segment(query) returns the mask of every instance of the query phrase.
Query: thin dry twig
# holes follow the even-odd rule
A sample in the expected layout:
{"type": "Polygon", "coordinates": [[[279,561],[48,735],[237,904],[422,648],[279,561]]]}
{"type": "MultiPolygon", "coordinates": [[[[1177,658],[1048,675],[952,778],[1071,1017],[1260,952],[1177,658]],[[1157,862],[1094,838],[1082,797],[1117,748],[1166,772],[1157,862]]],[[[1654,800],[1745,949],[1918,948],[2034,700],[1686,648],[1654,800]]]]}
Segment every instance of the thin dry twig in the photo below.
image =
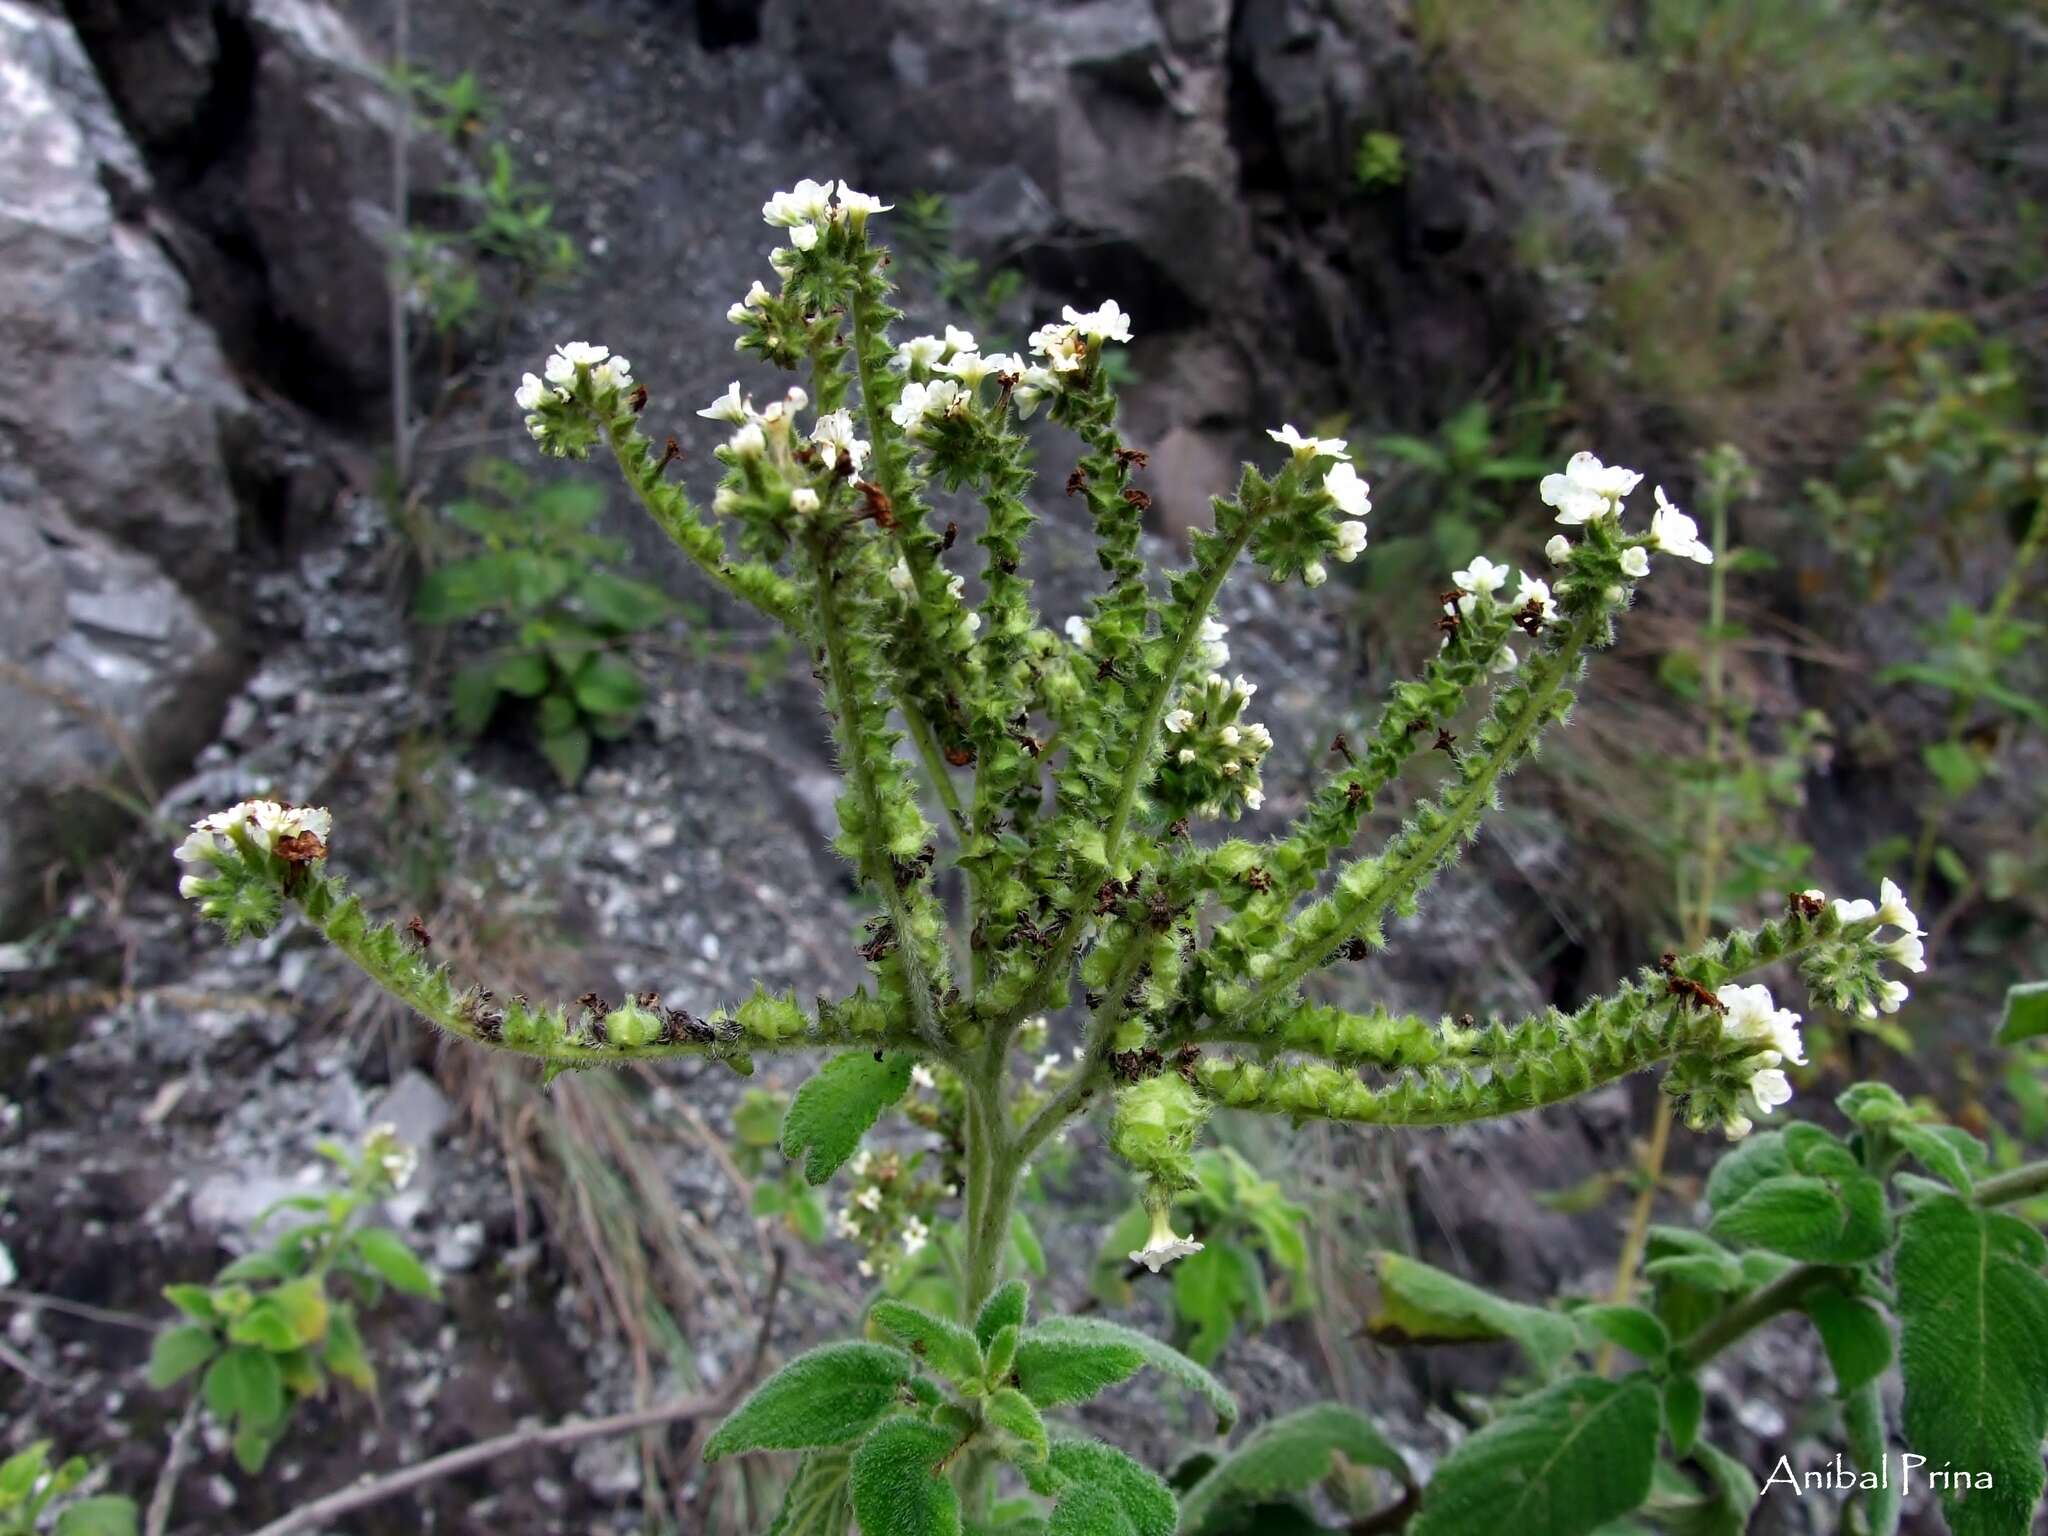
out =
{"type": "Polygon", "coordinates": [[[168,1528],[177,1483],[195,1431],[201,1402],[201,1396],[195,1393],[190,1398],[173,1434],[165,1461],[160,1471],[146,1514],[144,1536],[163,1536],[168,1528]]]}

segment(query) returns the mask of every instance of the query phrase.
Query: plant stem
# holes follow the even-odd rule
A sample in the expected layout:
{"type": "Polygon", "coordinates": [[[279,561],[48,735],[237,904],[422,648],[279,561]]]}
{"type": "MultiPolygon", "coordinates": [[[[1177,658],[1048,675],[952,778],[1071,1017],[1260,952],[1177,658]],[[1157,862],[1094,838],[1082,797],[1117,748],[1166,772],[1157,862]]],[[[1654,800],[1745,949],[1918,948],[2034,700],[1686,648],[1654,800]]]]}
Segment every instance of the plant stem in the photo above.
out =
{"type": "Polygon", "coordinates": [[[898,700],[908,733],[917,751],[928,778],[951,824],[958,842],[964,846],[968,833],[966,818],[947,766],[938,749],[929,724],[917,710],[906,702],[898,700]]]}

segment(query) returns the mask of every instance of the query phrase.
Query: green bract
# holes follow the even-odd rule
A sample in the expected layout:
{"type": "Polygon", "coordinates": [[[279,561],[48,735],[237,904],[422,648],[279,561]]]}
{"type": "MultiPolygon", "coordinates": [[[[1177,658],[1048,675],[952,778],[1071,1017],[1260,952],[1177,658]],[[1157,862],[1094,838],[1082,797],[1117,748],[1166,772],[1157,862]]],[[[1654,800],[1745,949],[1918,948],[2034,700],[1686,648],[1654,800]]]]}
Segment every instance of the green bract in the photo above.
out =
{"type": "MultiPolygon", "coordinates": [[[[1216,1108],[1393,1125],[1445,1125],[1544,1107],[1657,1065],[1686,1124],[1741,1136],[1791,1094],[1783,1066],[1804,1061],[1797,1018],[1745,976],[1797,965],[1830,1006],[1876,1013],[1905,995],[1889,970],[1920,963],[1918,919],[1889,884],[1881,906],[1794,893],[1782,917],[1702,944],[1571,1010],[1485,1021],[1334,1008],[1312,994],[1331,966],[1368,958],[1474,838],[1510,776],[1568,714],[1582,674],[1653,563],[1714,558],[1659,489],[1647,533],[1623,526],[1639,475],[1581,453],[1539,486],[1558,523],[1548,580],[1474,557],[1442,592],[1440,648],[1285,824],[1257,840],[1208,835],[1267,807],[1260,770],[1274,737],[1254,716],[1255,681],[1229,674],[1217,596],[1239,568],[1311,589],[1364,550],[1369,496],[1342,443],[1275,430],[1279,452],[1222,487],[1184,565],[1159,577],[1143,541],[1146,455],[1122,439],[1108,351],[1131,337],[1115,302],[1041,326],[1025,355],[981,351],[965,331],[895,340],[889,257],[869,236],[882,204],[808,181],[763,208],[789,242],[730,314],[743,352],[798,376],[761,406],[737,383],[698,414],[730,429],[709,507],[695,501],[643,421],[664,414],[606,346],[567,342],[517,393],[531,435],[556,458],[610,457],[646,511],[707,578],[784,626],[810,654],[842,769],[836,841],[873,912],[858,946],[867,981],[842,999],[754,995],[700,1015],[652,995],[563,1006],[500,999],[433,962],[416,938],[376,921],[327,869],[326,820],[259,800],[206,819],[186,843],[187,893],[235,937],[268,931],[289,906],[389,992],[445,1030],[567,1070],[696,1054],[747,1072],[760,1051],[835,1053],[789,1104],[778,1142],[814,1185],[851,1161],[863,1202],[840,1217],[890,1281],[882,1253],[943,1255],[950,1278],[872,1306],[868,1341],[812,1350],[763,1383],[711,1439],[707,1451],[807,1450],[777,1530],[917,1536],[997,1528],[1171,1536],[1174,1495],[1118,1450],[1067,1436],[1044,1416],[1152,1368],[1203,1398],[1227,1431],[1236,1408],[1208,1371],[1141,1334],[1098,1319],[1028,1320],[1022,1285],[1002,1285],[1007,1254],[1038,1252],[1012,1207],[1025,1162],[1091,1102],[1113,1101],[1110,1143],[1141,1180],[1149,1230],[1128,1260],[1154,1272],[1179,1261],[1207,1354],[1261,1284],[1258,1260],[1213,1227],[1216,1249],[1172,1226],[1176,1198],[1209,1221],[1235,1210],[1281,1266],[1299,1272],[1298,1212],[1254,1181],[1225,1197],[1203,1181],[1199,1142],[1216,1108]],[[1082,614],[1045,616],[1024,573],[1036,474],[1023,420],[1043,406],[1053,428],[1055,499],[1092,523],[1102,582],[1082,614]],[[939,1194],[859,1141],[897,1106],[956,1150],[958,1222],[933,1209],[939,1194]],[[1354,844],[1395,777],[1424,762],[1440,772],[1376,853],[1354,844]],[[1044,1502],[996,1519],[998,1473],[1044,1502]],[[1043,1019],[1057,1012],[1074,1028],[1049,1056],[1043,1019]]],[[[1701,1480],[1674,1485],[1703,1510],[1741,1502],[1744,1486],[1698,1438],[1697,1319],[1618,1306],[1570,1315],[1500,1300],[1426,1266],[1388,1256],[1381,1327],[1391,1336],[1515,1339],[1545,1385],[1466,1441],[1425,1494],[1414,1531],[1586,1532],[1645,1503],[1663,1419],[1701,1480]],[[1615,1340],[1643,1362],[1619,1382],[1567,1367],[1578,1351],[1615,1340]]],[[[1714,1235],[1652,1246],[1649,1276],[1738,1309],[1788,1271],[1822,1276],[1789,1300],[1822,1318],[1844,1384],[1865,1380],[1875,1352],[1856,1277],[1894,1242],[1886,1160],[1903,1153],[1966,1196],[1983,1163],[1903,1108],[1853,1148],[1821,1133],[1753,1142],[1742,1169],[1716,1177],[1714,1235]]],[[[1374,1464],[1405,1490],[1407,1471],[1365,1422],[1338,1413],[1250,1442],[1199,1485],[1202,1530],[1304,1492],[1340,1455],[1374,1464]]],[[[221,1402],[259,1425],[274,1417],[267,1337],[222,1357],[221,1402]]],[[[627,692],[579,687],[575,706],[622,717],[627,692]]],[[[2003,1455],[2008,1424],[1984,1420],[1972,1443],[2003,1455]]],[[[756,1103],[743,1133],[750,1147],[771,1144],[756,1103]]],[[[166,1375],[191,1352],[167,1343],[166,1375]]],[[[770,1204],[797,1210],[793,1181],[770,1204]]]]}

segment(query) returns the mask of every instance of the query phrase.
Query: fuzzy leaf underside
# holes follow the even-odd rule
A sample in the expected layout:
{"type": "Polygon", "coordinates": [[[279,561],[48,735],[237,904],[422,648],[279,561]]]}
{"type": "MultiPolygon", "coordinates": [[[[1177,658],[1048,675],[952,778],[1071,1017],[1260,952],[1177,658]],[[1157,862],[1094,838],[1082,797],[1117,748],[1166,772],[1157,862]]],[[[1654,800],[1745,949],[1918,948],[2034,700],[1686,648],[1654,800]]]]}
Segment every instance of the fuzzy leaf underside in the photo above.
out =
{"type": "Polygon", "coordinates": [[[915,1372],[915,1362],[900,1350],[862,1340],[825,1345],[800,1355],[762,1383],[724,1420],[705,1447],[706,1462],[729,1454],[762,1449],[803,1449],[841,1444],[858,1436],[886,1413],[915,1372]]]}
{"type": "Polygon", "coordinates": [[[801,1086],[789,1107],[782,1126],[781,1149],[786,1158],[804,1157],[804,1176],[813,1185],[823,1184],[852,1156],[862,1138],[886,1109],[898,1102],[908,1087],[913,1058],[906,1052],[888,1052],[878,1061],[870,1051],[851,1051],[832,1058],[801,1086]]]}
{"type": "Polygon", "coordinates": [[[1339,1456],[1357,1466],[1377,1466],[1408,1486],[1413,1478],[1401,1456],[1359,1412],[1338,1403],[1320,1403],[1277,1418],[1260,1427],[1211,1469],[1184,1495],[1180,1528],[1184,1536],[1200,1536],[1213,1529],[1219,1536],[1228,1523],[1228,1512],[1240,1506],[1307,1491],[1330,1475],[1339,1456]]]}

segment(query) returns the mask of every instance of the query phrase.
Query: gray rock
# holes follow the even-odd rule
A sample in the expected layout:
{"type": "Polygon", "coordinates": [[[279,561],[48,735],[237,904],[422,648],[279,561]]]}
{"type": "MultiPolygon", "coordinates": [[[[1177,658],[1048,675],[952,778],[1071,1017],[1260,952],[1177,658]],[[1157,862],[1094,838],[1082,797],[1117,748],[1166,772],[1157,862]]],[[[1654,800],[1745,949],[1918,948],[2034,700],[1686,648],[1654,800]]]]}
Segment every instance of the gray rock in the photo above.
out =
{"type": "Polygon", "coordinates": [[[379,1101],[368,1117],[372,1123],[391,1123],[402,1142],[424,1154],[451,1117],[452,1111],[445,1096],[430,1078],[415,1069],[403,1075],[379,1101]]]}

